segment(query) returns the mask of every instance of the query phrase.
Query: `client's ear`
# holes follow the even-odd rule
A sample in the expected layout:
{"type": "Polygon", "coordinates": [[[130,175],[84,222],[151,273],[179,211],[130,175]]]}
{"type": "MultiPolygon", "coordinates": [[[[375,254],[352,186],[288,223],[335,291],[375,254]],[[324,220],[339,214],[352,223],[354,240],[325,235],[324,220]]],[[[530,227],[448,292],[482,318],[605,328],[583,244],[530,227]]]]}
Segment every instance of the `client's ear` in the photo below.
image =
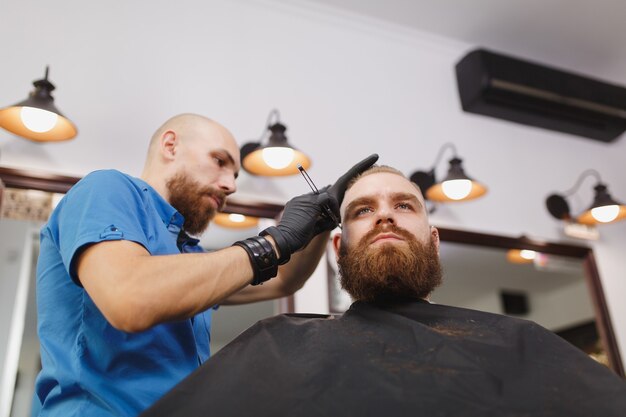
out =
{"type": "Polygon", "coordinates": [[[438,253],[439,251],[439,247],[440,241],[438,229],[433,226],[431,226],[431,240],[435,246],[437,250],[438,253]]]}
{"type": "Polygon", "coordinates": [[[338,259],[339,257],[339,252],[341,244],[341,233],[335,233],[332,238],[332,242],[335,253],[336,258],[338,259]]]}

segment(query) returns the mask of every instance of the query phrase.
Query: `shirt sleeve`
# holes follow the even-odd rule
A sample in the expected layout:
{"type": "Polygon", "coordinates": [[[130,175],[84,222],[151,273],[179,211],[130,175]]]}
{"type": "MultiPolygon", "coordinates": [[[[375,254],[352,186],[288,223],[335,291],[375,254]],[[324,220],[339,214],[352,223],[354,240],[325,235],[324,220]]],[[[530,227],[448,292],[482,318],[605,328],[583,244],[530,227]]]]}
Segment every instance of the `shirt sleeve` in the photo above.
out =
{"type": "Polygon", "coordinates": [[[104,241],[121,240],[133,241],[147,248],[149,238],[145,228],[146,214],[144,201],[145,195],[140,188],[135,185],[130,178],[120,172],[110,170],[108,171],[97,171],[85,177],[71,189],[59,206],[57,211],[58,231],[58,244],[63,262],[68,273],[76,284],[81,285],[76,274],[76,261],[82,251],[90,245],[104,241]]]}

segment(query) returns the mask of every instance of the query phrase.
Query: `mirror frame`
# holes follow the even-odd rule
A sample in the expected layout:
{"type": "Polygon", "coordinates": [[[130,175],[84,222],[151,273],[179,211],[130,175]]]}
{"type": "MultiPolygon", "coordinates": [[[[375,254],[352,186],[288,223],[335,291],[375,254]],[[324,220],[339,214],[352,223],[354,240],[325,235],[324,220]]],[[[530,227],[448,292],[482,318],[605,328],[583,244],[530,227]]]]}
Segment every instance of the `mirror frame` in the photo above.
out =
{"type": "MultiPolygon", "coordinates": [[[[624,369],[619,351],[593,251],[589,247],[570,244],[551,243],[524,237],[517,238],[467,231],[437,227],[441,241],[504,249],[527,249],[549,254],[576,258],[582,260],[586,279],[595,313],[596,323],[601,340],[607,351],[610,367],[623,378],[625,377],[624,369]]],[[[81,178],[30,170],[5,167],[0,167],[0,207],[2,203],[2,193],[3,187],[24,189],[31,189],[59,193],[65,193],[81,178]]],[[[276,218],[283,209],[282,205],[267,203],[247,203],[231,200],[225,205],[224,212],[234,212],[247,215],[268,218],[276,218]]],[[[279,311],[284,312],[295,312],[294,297],[290,296],[280,300],[279,311]]]]}

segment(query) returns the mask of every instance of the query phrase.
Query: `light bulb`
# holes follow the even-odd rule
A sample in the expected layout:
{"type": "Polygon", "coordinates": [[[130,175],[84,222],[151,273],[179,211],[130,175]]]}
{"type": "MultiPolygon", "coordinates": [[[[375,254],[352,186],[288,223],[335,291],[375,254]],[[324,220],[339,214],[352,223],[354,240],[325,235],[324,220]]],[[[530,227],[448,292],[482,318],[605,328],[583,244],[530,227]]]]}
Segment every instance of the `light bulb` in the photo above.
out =
{"type": "Polygon", "coordinates": [[[229,217],[229,220],[235,223],[241,223],[245,221],[245,216],[240,214],[231,213],[228,217],[229,217]]]}
{"type": "Polygon", "coordinates": [[[520,252],[520,256],[525,259],[529,260],[533,260],[536,256],[536,252],[531,250],[521,250],[520,252]]]}
{"type": "Polygon", "coordinates": [[[592,208],[591,211],[592,217],[599,222],[603,223],[607,223],[612,221],[616,219],[619,213],[620,209],[618,205],[607,205],[609,206],[604,206],[592,208]]]}
{"type": "Polygon", "coordinates": [[[285,168],[291,164],[294,158],[294,150],[290,148],[286,147],[269,147],[263,149],[262,153],[263,159],[267,165],[274,169],[281,169],[285,168]]]}
{"type": "Polygon", "coordinates": [[[58,118],[57,114],[49,111],[31,107],[22,107],[20,111],[20,116],[23,123],[30,131],[41,133],[49,131],[56,125],[58,118]]]}
{"type": "Polygon", "coordinates": [[[444,194],[449,198],[453,200],[460,200],[468,196],[472,188],[472,184],[470,180],[466,179],[458,179],[452,180],[444,181],[441,186],[444,194]]]}

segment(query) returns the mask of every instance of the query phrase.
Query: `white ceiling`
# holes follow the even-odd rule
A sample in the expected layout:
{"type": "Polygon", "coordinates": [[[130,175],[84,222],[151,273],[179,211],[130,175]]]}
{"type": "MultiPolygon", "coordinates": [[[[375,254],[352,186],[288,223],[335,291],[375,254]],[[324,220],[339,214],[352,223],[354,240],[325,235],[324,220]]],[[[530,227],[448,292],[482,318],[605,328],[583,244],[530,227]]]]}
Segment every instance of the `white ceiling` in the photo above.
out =
{"type": "Polygon", "coordinates": [[[622,0],[398,0],[309,0],[312,2],[377,21],[385,22],[480,46],[567,69],[615,82],[626,82],[626,24],[626,2],[622,0]]]}

